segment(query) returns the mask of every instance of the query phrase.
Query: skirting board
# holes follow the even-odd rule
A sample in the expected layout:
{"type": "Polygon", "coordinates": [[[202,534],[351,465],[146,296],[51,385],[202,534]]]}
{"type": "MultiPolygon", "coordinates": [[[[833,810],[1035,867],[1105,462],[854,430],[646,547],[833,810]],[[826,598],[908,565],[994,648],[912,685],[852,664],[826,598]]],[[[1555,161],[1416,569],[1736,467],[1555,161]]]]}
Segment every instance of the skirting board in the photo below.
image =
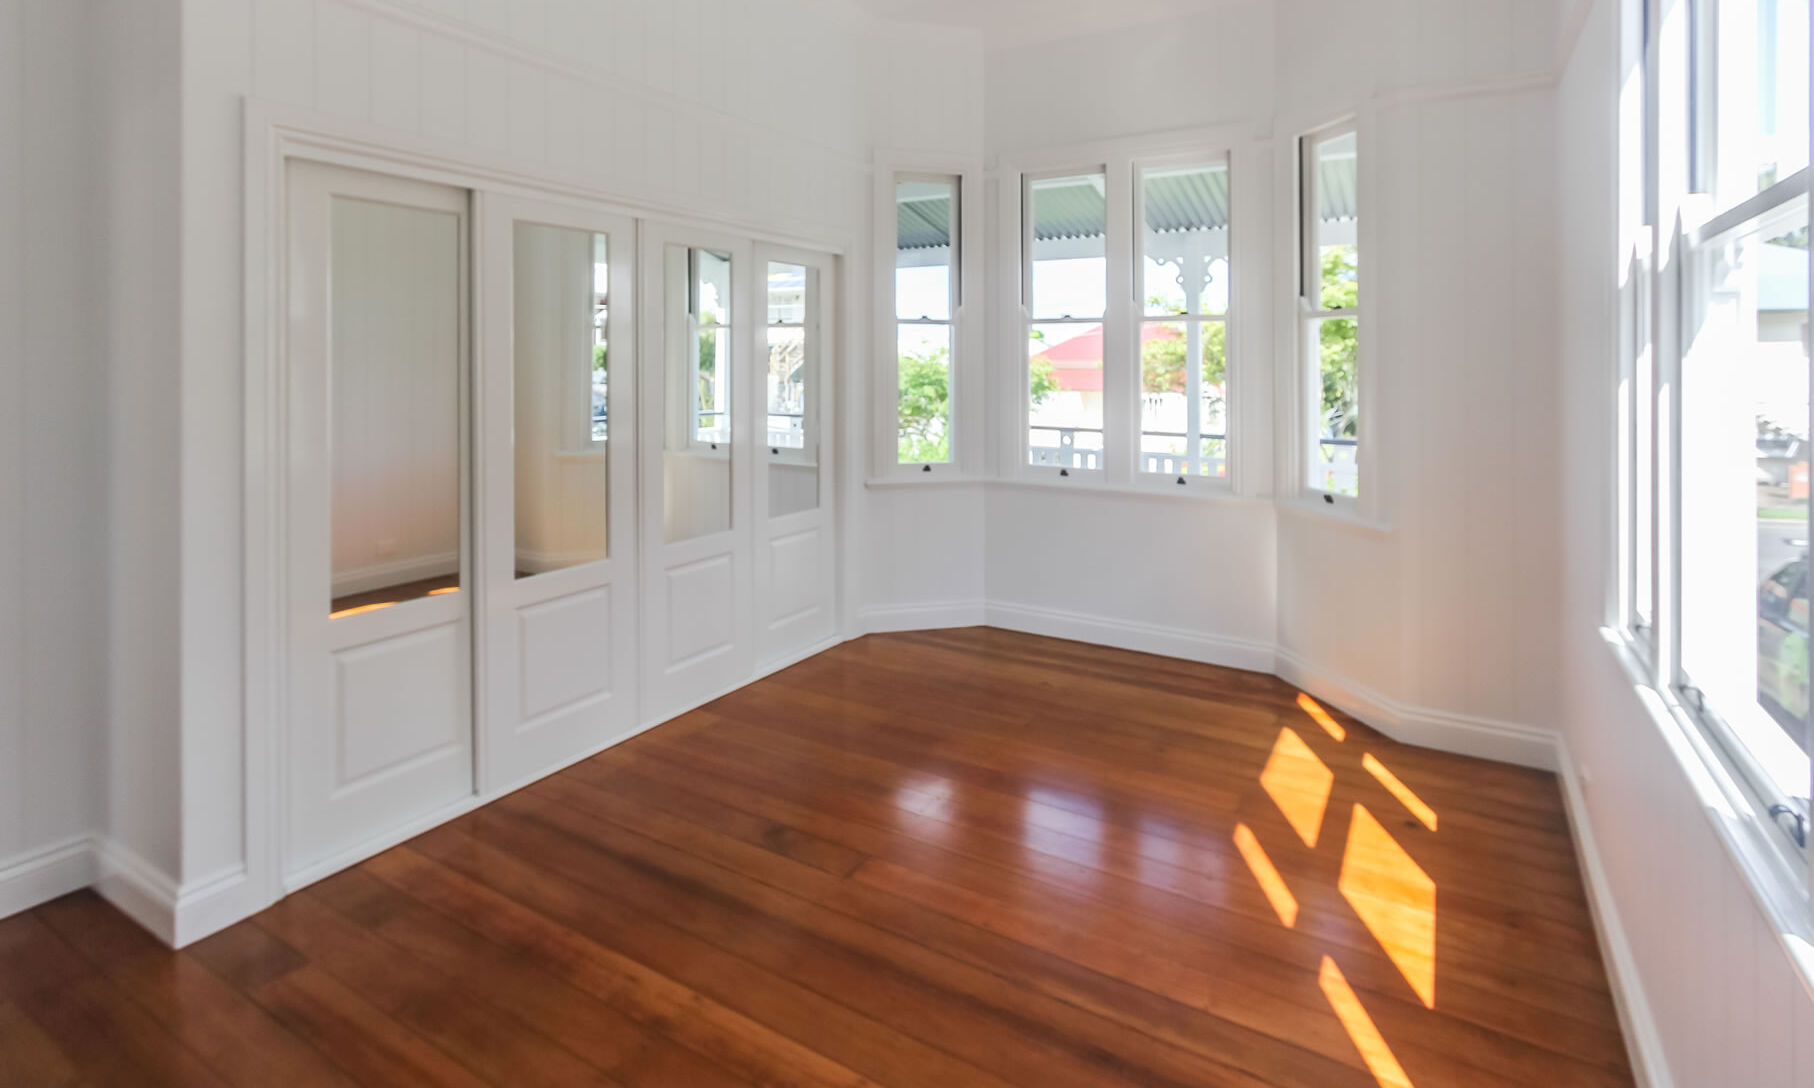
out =
{"type": "Polygon", "coordinates": [[[1584,880],[1603,962],[1606,969],[1634,1077],[1640,1088],[1673,1088],[1675,1084],[1627,935],[1623,926],[1595,838],[1576,767],[1565,740],[1558,738],[1556,745],[1565,811],[1584,880]]]}
{"type": "Polygon", "coordinates": [[[0,918],[7,917],[94,883],[97,866],[90,836],[81,835],[15,858],[0,866],[0,918]]]}
{"type": "Polygon", "coordinates": [[[1394,740],[1439,751],[1556,772],[1560,770],[1556,733],[1517,724],[1402,704],[1349,680],[1318,671],[1292,652],[1279,649],[1274,674],[1316,698],[1350,714],[1394,740]]]}
{"type": "Polygon", "coordinates": [[[890,606],[863,610],[858,616],[859,634],[868,634],[981,626],[985,623],[985,608],[979,599],[890,606]]]}
{"type": "Polygon", "coordinates": [[[1105,618],[1081,613],[990,600],[984,607],[985,622],[991,626],[1026,633],[1103,645],[1250,671],[1274,672],[1275,650],[1270,643],[1226,637],[1150,624],[1105,618]]]}

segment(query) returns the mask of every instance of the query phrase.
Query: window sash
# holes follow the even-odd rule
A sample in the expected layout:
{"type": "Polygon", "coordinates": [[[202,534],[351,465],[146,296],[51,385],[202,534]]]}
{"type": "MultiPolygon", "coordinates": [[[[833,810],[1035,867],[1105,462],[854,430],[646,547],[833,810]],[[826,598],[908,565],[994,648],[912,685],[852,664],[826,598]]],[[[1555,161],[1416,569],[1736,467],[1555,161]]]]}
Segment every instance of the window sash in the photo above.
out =
{"type": "Polygon", "coordinates": [[[886,397],[890,415],[884,429],[888,448],[883,461],[897,472],[912,467],[929,474],[937,466],[956,466],[962,453],[958,424],[960,409],[959,372],[962,361],[960,326],[965,299],[964,264],[964,174],[898,171],[892,174],[890,214],[897,224],[887,272],[888,354],[886,397]],[[898,219],[902,185],[916,183],[949,186],[950,195],[947,317],[901,317],[899,300],[899,269],[900,235],[898,219]],[[946,396],[943,424],[945,458],[938,460],[904,458],[902,451],[900,341],[903,328],[942,328],[946,330],[946,396]]]}

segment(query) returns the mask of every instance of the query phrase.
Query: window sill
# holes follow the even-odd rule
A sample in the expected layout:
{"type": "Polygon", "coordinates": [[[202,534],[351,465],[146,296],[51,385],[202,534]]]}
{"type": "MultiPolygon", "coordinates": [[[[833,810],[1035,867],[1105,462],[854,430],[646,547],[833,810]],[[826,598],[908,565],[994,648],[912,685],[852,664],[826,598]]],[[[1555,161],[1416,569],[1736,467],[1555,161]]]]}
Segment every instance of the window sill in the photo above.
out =
{"type": "Polygon", "coordinates": [[[978,486],[988,482],[986,478],[956,473],[936,473],[921,474],[917,470],[910,475],[871,477],[865,481],[865,487],[872,490],[919,489],[947,487],[961,487],[978,486]]]}
{"type": "Polygon", "coordinates": [[[1696,796],[1699,808],[1704,812],[1805,985],[1814,988],[1814,905],[1810,905],[1808,873],[1792,862],[1777,840],[1782,833],[1759,814],[1751,794],[1673,692],[1656,687],[1642,653],[1619,631],[1609,627],[1600,630],[1608,651],[1631,684],[1696,796]]]}
{"type": "Polygon", "coordinates": [[[1331,522],[1375,535],[1393,535],[1395,528],[1388,522],[1366,517],[1359,513],[1351,502],[1330,504],[1320,497],[1300,496],[1276,499],[1276,504],[1281,512],[1302,518],[1331,522]]]}

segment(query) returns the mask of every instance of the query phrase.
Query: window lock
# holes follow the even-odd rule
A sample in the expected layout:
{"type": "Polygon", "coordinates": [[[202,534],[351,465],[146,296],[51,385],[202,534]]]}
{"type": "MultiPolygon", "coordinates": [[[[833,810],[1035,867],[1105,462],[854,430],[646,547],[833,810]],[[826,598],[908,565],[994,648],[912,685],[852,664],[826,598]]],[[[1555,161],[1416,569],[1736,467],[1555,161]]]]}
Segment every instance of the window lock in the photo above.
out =
{"type": "Polygon", "coordinates": [[[1181,475],[1175,480],[1178,485],[1182,486],[1187,484],[1187,480],[1185,476],[1181,475]]]}
{"type": "Polygon", "coordinates": [[[1807,845],[1807,819],[1805,815],[1785,804],[1779,803],[1770,806],[1767,813],[1778,825],[1783,827],[1799,847],[1805,849],[1807,845]],[[1793,822],[1785,826],[1783,819],[1786,815],[1793,822]]]}
{"type": "Polygon", "coordinates": [[[1059,475],[1062,477],[1068,477],[1070,474],[1068,468],[1061,468],[1059,475]]]}
{"type": "Polygon", "coordinates": [[[922,466],[921,472],[928,473],[932,472],[932,467],[929,463],[922,466]]]}

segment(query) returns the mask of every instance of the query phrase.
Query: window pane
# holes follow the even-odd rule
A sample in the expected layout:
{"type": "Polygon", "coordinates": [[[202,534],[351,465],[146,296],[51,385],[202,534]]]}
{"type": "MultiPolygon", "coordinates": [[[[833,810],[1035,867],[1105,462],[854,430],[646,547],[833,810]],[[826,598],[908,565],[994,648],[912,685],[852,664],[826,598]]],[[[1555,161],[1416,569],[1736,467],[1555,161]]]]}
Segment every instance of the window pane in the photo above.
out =
{"type": "Polygon", "coordinates": [[[1208,166],[1146,169],[1142,171],[1143,243],[1143,294],[1146,314],[1153,316],[1184,314],[1222,315],[1227,313],[1229,286],[1228,224],[1229,220],[1228,169],[1226,162],[1208,166]]]}
{"type": "Polygon", "coordinates": [[[1032,238],[1031,299],[1034,319],[1068,318],[1100,318],[1106,311],[1106,225],[1105,174],[1099,172],[1085,175],[1030,181],[1032,238]]]}
{"type": "Polygon", "coordinates": [[[1315,147],[1314,156],[1316,206],[1314,210],[1315,267],[1317,308],[1324,310],[1350,309],[1358,306],[1358,182],[1356,133],[1349,132],[1319,142],[1315,147]]]}
{"type": "Polygon", "coordinates": [[[950,425],[951,327],[947,325],[900,325],[898,331],[899,399],[898,406],[898,458],[900,463],[942,463],[950,460],[950,425]]]}
{"type": "Polygon", "coordinates": [[[731,529],[732,421],[730,398],[730,261],[728,256],[671,244],[664,254],[665,309],[664,370],[663,512],[665,541],[672,543],[731,529]]]}
{"type": "Polygon", "coordinates": [[[767,276],[767,322],[771,325],[784,324],[799,325],[806,320],[807,269],[802,265],[773,262],[769,262],[767,276]]]}
{"type": "Polygon", "coordinates": [[[595,235],[594,272],[593,292],[595,301],[593,322],[594,328],[592,356],[593,369],[591,407],[592,437],[596,443],[608,440],[608,398],[609,270],[606,235],[595,235]]]}
{"type": "Polygon", "coordinates": [[[1359,321],[1353,318],[1330,318],[1310,322],[1310,351],[1314,364],[1311,373],[1318,386],[1312,391],[1316,432],[1308,483],[1315,490],[1352,496],[1358,494],[1357,448],[1360,434],[1358,411],[1359,388],[1356,370],[1359,321]]]}
{"type": "Polygon", "coordinates": [[[1681,638],[1683,671],[1755,766],[1780,794],[1804,799],[1808,794],[1809,628],[1808,605],[1809,489],[1808,221],[1805,200],[1789,212],[1698,251],[1690,263],[1687,305],[1687,349],[1683,365],[1681,461],[1681,638]]]}
{"type": "Polygon", "coordinates": [[[901,320],[951,320],[953,311],[953,271],[956,261],[955,235],[957,182],[953,181],[900,181],[897,186],[896,313],[901,320]]]}
{"type": "Polygon", "coordinates": [[[513,278],[515,569],[519,578],[607,557],[608,456],[605,438],[607,237],[582,231],[521,222],[515,225],[513,278]]]}
{"type": "Polygon", "coordinates": [[[1029,460],[1031,464],[1076,468],[1098,469],[1102,467],[1103,431],[1103,325],[1069,323],[1034,325],[1029,334],[1029,460]]]}
{"type": "Polygon", "coordinates": [[[1719,62],[1716,79],[1718,199],[1724,207],[1739,203],[1809,164],[1809,0],[1724,0],[1718,7],[1719,62]]]}
{"type": "Polygon", "coordinates": [[[432,594],[457,592],[461,585],[461,493],[462,245],[460,218],[448,213],[341,197],[332,201],[330,246],[331,531],[332,613],[365,611],[432,594]]]}
{"type": "Polygon", "coordinates": [[[1226,475],[1226,325],[1219,321],[1198,322],[1145,322],[1142,337],[1141,471],[1158,474],[1221,477],[1226,475]]]}

